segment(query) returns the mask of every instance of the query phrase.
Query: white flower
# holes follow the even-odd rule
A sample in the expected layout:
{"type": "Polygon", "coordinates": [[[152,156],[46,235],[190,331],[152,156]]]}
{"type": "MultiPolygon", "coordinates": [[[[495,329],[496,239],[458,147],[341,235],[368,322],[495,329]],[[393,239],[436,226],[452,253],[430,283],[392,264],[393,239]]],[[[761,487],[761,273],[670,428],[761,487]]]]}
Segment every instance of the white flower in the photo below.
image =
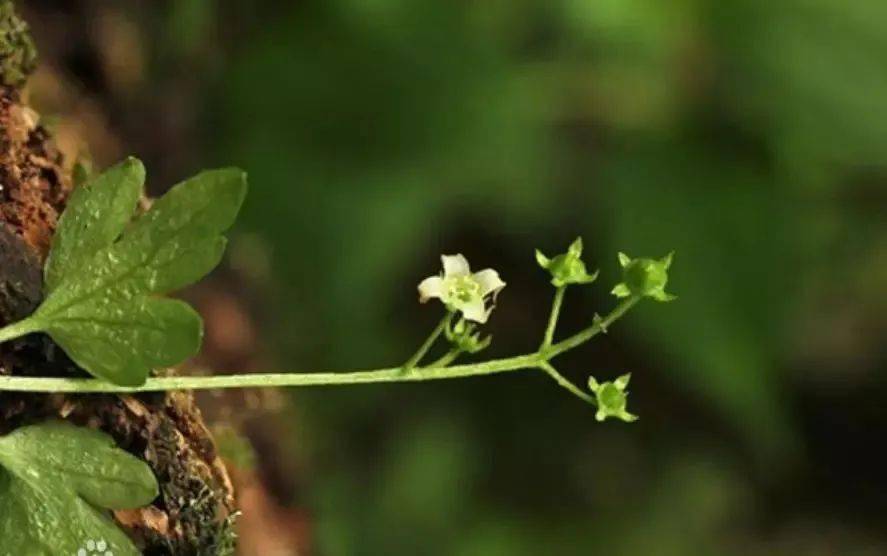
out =
{"type": "Polygon", "coordinates": [[[468,263],[463,255],[442,255],[443,275],[426,278],[418,286],[420,302],[424,303],[433,298],[439,298],[451,311],[460,311],[465,319],[481,323],[485,323],[492,309],[487,309],[486,303],[488,296],[495,297],[505,284],[494,269],[485,269],[472,274],[468,263]]]}

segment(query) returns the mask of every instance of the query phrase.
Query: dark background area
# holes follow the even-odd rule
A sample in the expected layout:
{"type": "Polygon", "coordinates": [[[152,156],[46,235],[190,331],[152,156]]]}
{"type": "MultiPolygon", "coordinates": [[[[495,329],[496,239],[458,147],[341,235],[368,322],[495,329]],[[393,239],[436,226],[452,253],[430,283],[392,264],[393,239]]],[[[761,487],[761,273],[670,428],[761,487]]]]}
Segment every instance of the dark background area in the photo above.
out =
{"type": "Polygon", "coordinates": [[[633,372],[630,409],[642,417],[636,424],[595,423],[593,410],[535,373],[412,385],[367,386],[207,396],[204,407],[231,456],[241,489],[243,554],[655,555],[878,555],[887,553],[887,483],[881,446],[887,424],[887,4],[879,0],[691,1],[624,0],[480,1],[335,0],[287,2],[20,1],[40,47],[43,65],[31,83],[30,98],[73,161],[79,155],[102,167],[131,153],[145,160],[154,193],[205,167],[236,164],[250,172],[251,191],[223,269],[189,293],[208,321],[207,347],[200,363],[219,372],[372,368],[404,361],[440,316],[438,307],[417,305],[415,285],[439,268],[438,254],[463,252],[477,268],[494,267],[508,283],[487,329],[496,339],[484,357],[522,353],[538,345],[553,290],[533,261],[533,248],[556,254],[580,234],[599,283],[569,290],[561,331],[577,330],[616,302],[607,292],[618,279],[617,250],[648,257],[677,251],[669,287],[680,299],[668,305],[645,303],[593,343],[566,355],[558,367],[578,383],[633,372]],[[232,430],[250,439],[251,455],[232,430]]]}

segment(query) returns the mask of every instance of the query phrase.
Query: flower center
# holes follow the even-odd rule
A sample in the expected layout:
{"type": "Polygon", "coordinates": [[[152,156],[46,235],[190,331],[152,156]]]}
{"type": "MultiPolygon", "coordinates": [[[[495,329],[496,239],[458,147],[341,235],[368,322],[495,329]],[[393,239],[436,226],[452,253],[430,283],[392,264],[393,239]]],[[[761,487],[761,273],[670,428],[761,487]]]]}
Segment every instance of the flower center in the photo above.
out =
{"type": "Polygon", "coordinates": [[[447,279],[446,290],[447,302],[463,303],[467,303],[479,297],[481,292],[480,284],[470,276],[458,276],[447,279]]]}

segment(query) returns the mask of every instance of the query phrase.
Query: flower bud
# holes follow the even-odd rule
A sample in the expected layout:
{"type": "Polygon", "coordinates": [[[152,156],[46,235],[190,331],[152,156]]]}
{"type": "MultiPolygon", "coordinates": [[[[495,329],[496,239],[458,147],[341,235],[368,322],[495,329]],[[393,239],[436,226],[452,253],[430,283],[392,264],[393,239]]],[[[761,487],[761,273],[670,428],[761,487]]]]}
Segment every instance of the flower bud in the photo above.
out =
{"type": "Polygon", "coordinates": [[[478,353],[490,345],[492,338],[491,334],[481,339],[480,332],[476,332],[476,325],[461,318],[455,325],[448,326],[445,330],[445,336],[454,347],[459,351],[465,353],[478,353]]]}
{"type": "Polygon", "coordinates": [[[551,283],[557,287],[563,287],[572,284],[587,284],[592,282],[597,278],[598,272],[588,274],[585,264],[581,259],[583,247],[582,238],[577,238],[569,247],[567,252],[550,259],[540,251],[536,249],[536,260],[540,267],[549,271],[552,277],[551,283]]]}
{"type": "Polygon", "coordinates": [[[677,297],[665,292],[668,279],[668,270],[674,257],[672,253],[659,260],[645,258],[633,259],[623,253],[619,253],[619,260],[623,270],[623,281],[615,286],[612,293],[618,297],[639,296],[647,296],[663,302],[671,301],[677,297]]]}
{"type": "Polygon", "coordinates": [[[634,422],[638,417],[626,411],[627,399],[627,393],[625,390],[630,379],[631,374],[625,374],[613,381],[598,383],[594,377],[590,377],[588,383],[589,389],[595,394],[598,408],[595,418],[599,421],[602,421],[609,417],[614,417],[622,420],[626,422],[634,422]]]}

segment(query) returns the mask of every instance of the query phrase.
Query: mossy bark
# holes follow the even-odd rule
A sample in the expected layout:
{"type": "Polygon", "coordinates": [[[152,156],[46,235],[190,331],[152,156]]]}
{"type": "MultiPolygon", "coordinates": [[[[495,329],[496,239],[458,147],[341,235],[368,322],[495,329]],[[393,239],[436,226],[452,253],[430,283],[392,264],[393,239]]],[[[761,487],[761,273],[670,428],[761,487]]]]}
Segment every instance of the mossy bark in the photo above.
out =
{"type": "Polygon", "coordinates": [[[0,0],[0,82],[7,86],[18,87],[24,83],[36,64],[36,49],[30,36],[25,22],[18,17],[10,0],[0,0]]]}
{"type": "MultiPolygon", "coordinates": [[[[232,487],[213,440],[190,393],[173,393],[132,396],[90,395],[71,396],[36,394],[0,393],[0,435],[20,426],[49,419],[65,419],[76,424],[98,428],[112,435],[120,446],[148,462],[158,478],[162,492],[151,506],[138,510],[116,512],[113,517],[147,555],[214,555],[230,551],[234,510],[232,487]]],[[[71,188],[71,180],[47,131],[37,124],[36,113],[22,104],[20,89],[34,65],[35,53],[25,25],[15,14],[9,0],[0,0],[0,326],[31,314],[42,299],[42,268],[58,218],[71,188]]],[[[33,335],[0,345],[0,375],[66,376],[83,374],[46,335],[33,335]]]]}

